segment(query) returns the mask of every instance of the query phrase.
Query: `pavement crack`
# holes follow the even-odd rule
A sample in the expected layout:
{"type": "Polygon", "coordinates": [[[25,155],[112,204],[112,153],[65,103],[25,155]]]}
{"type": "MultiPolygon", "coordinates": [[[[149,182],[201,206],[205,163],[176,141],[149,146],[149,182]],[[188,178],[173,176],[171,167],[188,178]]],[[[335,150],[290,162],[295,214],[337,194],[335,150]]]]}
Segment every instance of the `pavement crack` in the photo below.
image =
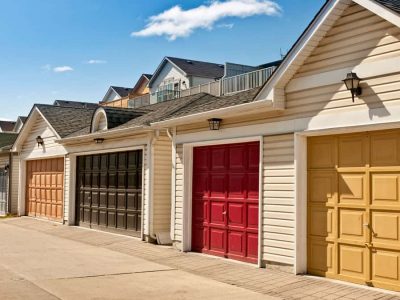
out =
{"type": "Polygon", "coordinates": [[[79,276],[73,277],[66,277],[54,278],[54,280],[69,280],[78,279],[93,278],[97,278],[111,276],[118,276],[136,274],[142,274],[149,273],[164,272],[177,271],[177,269],[160,269],[158,270],[136,271],[132,272],[127,272],[113,273],[94,275],[79,276]]]}

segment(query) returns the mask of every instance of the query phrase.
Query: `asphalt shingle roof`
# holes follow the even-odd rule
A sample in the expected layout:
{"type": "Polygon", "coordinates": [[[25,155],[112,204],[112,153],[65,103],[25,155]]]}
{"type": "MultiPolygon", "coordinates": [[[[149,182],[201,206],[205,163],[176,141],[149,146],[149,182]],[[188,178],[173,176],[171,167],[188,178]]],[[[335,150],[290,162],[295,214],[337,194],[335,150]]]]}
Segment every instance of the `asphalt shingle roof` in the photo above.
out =
{"type": "Polygon", "coordinates": [[[86,108],[97,108],[99,105],[96,103],[85,102],[79,101],[61,100],[55,100],[54,103],[54,105],[58,106],[67,107],[86,108]]]}
{"type": "Polygon", "coordinates": [[[400,14],[400,0],[374,0],[377,2],[384,6],[385,6],[390,9],[400,14]]]}
{"type": "Polygon", "coordinates": [[[90,126],[92,118],[95,108],[86,108],[66,107],[40,104],[36,104],[36,106],[58,134],[62,138],[67,136],[85,127],[90,126]]]}
{"type": "Polygon", "coordinates": [[[0,121],[0,127],[2,131],[8,132],[12,132],[14,128],[16,122],[10,121],[0,121]]]}
{"type": "Polygon", "coordinates": [[[224,76],[224,64],[219,64],[186,59],[171,57],[166,58],[171,61],[187,74],[189,75],[207,78],[220,78],[224,76]]]}
{"type": "Polygon", "coordinates": [[[2,132],[1,134],[0,132],[0,149],[4,148],[8,148],[13,145],[18,135],[17,133],[6,133],[2,132]]]}
{"type": "Polygon", "coordinates": [[[132,89],[132,88],[121,87],[115,86],[111,86],[111,87],[120,97],[124,97],[128,96],[132,89]]]}

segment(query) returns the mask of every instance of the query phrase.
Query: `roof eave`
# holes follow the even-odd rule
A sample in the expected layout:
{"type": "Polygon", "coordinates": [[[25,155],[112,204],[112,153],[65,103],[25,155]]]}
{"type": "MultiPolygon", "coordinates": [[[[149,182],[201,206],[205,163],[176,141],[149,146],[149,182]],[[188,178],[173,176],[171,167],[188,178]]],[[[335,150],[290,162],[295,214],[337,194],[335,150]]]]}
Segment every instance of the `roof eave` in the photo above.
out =
{"type": "Polygon", "coordinates": [[[55,141],[56,143],[64,145],[71,144],[78,144],[82,142],[93,140],[97,138],[114,138],[128,133],[133,132],[136,134],[140,132],[140,131],[144,132],[151,131],[153,130],[149,127],[151,126],[144,125],[140,125],[140,126],[133,127],[129,127],[118,129],[106,131],[98,132],[87,134],[71,137],[66,137],[55,141]]]}
{"type": "Polygon", "coordinates": [[[244,110],[248,114],[255,112],[262,112],[281,111],[282,109],[275,106],[273,100],[265,100],[261,101],[258,101],[242,104],[237,105],[208,111],[189,115],[163,121],[151,123],[151,128],[158,129],[188,124],[192,122],[199,122],[208,120],[210,118],[223,118],[239,116],[244,114],[244,110]]]}

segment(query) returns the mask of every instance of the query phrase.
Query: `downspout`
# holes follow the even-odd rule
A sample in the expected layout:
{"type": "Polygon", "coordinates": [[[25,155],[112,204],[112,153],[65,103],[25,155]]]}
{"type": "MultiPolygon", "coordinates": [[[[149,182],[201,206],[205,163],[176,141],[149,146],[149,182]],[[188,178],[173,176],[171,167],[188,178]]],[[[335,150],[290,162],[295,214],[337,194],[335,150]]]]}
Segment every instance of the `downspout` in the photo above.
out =
{"type": "Polygon", "coordinates": [[[153,204],[154,198],[153,200],[154,190],[154,144],[156,143],[157,139],[159,136],[159,130],[156,130],[155,137],[154,134],[153,134],[149,141],[148,145],[149,157],[150,155],[149,164],[149,172],[150,170],[149,179],[149,188],[150,186],[149,193],[148,210],[149,214],[148,219],[148,223],[149,237],[152,239],[157,240],[157,236],[153,233],[153,222],[154,224],[153,215],[153,204]]]}
{"type": "Polygon", "coordinates": [[[176,145],[175,141],[176,133],[176,127],[173,128],[172,136],[168,127],[167,132],[168,136],[172,142],[172,160],[171,181],[171,218],[170,227],[171,225],[170,234],[171,240],[174,241],[175,239],[175,224],[176,202],[176,151],[176,145]]]}

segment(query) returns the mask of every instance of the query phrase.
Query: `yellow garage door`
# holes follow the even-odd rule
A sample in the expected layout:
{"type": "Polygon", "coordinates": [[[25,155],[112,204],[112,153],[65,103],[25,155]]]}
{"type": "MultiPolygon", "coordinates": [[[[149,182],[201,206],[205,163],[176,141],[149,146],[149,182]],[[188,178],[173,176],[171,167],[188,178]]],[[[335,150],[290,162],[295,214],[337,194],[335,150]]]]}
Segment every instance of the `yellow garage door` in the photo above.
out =
{"type": "Polygon", "coordinates": [[[308,138],[308,272],[312,274],[394,290],[400,290],[400,130],[308,138]]]}

